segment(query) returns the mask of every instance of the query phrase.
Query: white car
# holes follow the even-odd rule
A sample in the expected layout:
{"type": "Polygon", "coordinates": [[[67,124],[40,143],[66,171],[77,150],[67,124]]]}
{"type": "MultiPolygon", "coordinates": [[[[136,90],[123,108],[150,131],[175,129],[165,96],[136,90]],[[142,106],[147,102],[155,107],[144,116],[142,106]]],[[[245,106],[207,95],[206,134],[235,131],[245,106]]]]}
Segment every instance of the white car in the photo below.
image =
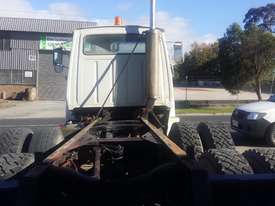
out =
{"type": "Polygon", "coordinates": [[[273,95],[266,101],[262,101],[243,105],[236,108],[233,113],[231,119],[231,127],[241,133],[257,138],[265,138],[268,144],[275,147],[275,96],[273,95]]]}

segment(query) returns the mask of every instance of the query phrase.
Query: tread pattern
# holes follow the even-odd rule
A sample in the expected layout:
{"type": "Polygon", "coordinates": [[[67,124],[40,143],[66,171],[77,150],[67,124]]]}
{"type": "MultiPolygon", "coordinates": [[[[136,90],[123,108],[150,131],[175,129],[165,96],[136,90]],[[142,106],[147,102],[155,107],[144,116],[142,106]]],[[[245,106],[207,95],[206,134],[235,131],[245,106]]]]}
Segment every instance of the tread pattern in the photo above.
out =
{"type": "Polygon", "coordinates": [[[11,153],[21,153],[23,149],[24,144],[27,137],[33,134],[33,132],[31,129],[25,128],[8,128],[10,129],[6,129],[1,133],[0,138],[0,154],[11,153]]]}
{"type": "Polygon", "coordinates": [[[199,164],[202,168],[207,169],[209,173],[221,175],[227,174],[228,175],[236,175],[249,174],[253,174],[253,171],[248,162],[242,155],[235,150],[233,149],[211,149],[206,152],[206,153],[202,155],[199,161],[199,164]]]}
{"type": "Polygon", "coordinates": [[[254,150],[249,150],[243,153],[244,156],[248,161],[252,168],[254,172],[258,174],[265,173],[275,173],[275,150],[267,149],[252,149],[254,150]]]}
{"type": "Polygon", "coordinates": [[[33,137],[30,143],[29,147],[28,152],[32,153],[39,152],[43,153],[47,151],[55,146],[64,140],[64,137],[62,132],[60,128],[58,127],[41,127],[34,132],[33,137]]]}
{"type": "Polygon", "coordinates": [[[189,157],[198,159],[197,158],[203,153],[203,148],[201,140],[199,135],[194,125],[188,122],[182,122],[178,123],[173,124],[169,135],[170,139],[174,142],[180,147],[186,151],[189,156],[189,157]]]}
{"type": "Polygon", "coordinates": [[[275,137],[274,139],[275,133],[275,125],[274,123],[269,126],[265,135],[265,137],[267,144],[273,147],[275,147],[275,137]]]}
{"type": "Polygon", "coordinates": [[[220,123],[208,123],[200,122],[197,128],[203,144],[205,150],[212,149],[221,149],[226,148],[224,149],[234,148],[235,146],[233,139],[231,135],[229,127],[227,125],[220,123]]]}
{"type": "Polygon", "coordinates": [[[35,160],[34,155],[29,153],[10,153],[6,154],[0,155],[0,180],[6,180],[14,176],[32,164],[35,160]]]}

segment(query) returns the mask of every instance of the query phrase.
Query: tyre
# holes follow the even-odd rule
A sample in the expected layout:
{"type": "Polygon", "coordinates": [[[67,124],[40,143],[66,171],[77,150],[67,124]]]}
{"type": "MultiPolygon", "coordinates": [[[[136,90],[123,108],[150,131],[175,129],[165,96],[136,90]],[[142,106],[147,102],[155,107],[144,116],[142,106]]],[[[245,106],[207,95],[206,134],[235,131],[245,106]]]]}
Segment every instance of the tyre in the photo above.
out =
{"type": "Polygon", "coordinates": [[[203,152],[203,148],[201,140],[197,131],[195,127],[190,123],[185,122],[182,122],[178,123],[174,123],[169,134],[169,138],[174,142],[181,148],[186,151],[189,157],[197,159],[203,152]]]}
{"type": "Polygon", "coordinates": [[[268,145],[274,147],[275,145],[275,124],[272,124],[272,126],[271,124],[267,130],[266,134],[265,135],[265,139],[268,145]]]}
{"type": "Polygon", "coordinates": [[[200,157],[199,162],[198,160],[199,165],[202,169],[206,169],[209,173],[209,174],[226,175],[224,174],[231,175],[253,174],[253,171],[248,162],[242,155],[235,150],[233,149],[210,149],[200,157]]]}
{"type": "Polygon", "coordinates": [[[64,137],[60,128],[58,127],[41,127],[35,131],[31,140],[28,151],[30,153],[37,153],[35,152],[43,153],[54,147],[64,140],[64,137]]]}
{"type": "Polygon", "coordinates": [[[29,140],[32,138],[33,132],[33,131],[27,128],[8,128],[3,131],[0,136],[0,154],[11,153],[18,153],[25,152],[25,150],[27,150],[29,140]]]}
{"type": "Polygon", "coordinates": [[[200,122],[197,128],[199,134],[205,151],[211,149],[228,149],[235,148],[235,146],[232,138],[231,135],[229,127],[224,124],[216,123],[215,124],[211,123],[208,123],[200,122]]]}
{"type": "Polygon", "coordinates": [[[275,152],[274,150],[266,149],[257,149],[252,150],[249,150],[243,153],[244,156],[248,161],[252,168],[254,172],[254,173],[258,174],[265,173],[275,173],[275,152]]]}
{"type": "Polygon", "coordinates": [[[35,159],[33,154],[25,153],[7,153],[9,154],[4,154],[0,155],[0,180],[6,180],[16,175],[20,172],[34,163],[35,159]]]}

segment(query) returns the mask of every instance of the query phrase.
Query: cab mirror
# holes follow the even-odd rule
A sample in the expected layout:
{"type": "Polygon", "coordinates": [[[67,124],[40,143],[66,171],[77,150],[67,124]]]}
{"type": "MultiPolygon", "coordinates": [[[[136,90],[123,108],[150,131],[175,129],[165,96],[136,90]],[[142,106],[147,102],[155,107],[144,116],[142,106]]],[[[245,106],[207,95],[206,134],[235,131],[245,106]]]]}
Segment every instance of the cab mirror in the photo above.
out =
{"type": "Polygon", "coordinates": [[[56,72],[59,73],[63,72],[64,68],[63,61],[63,49],[61,48],[57,48],[53,50],[53,64],[56,72]]]}

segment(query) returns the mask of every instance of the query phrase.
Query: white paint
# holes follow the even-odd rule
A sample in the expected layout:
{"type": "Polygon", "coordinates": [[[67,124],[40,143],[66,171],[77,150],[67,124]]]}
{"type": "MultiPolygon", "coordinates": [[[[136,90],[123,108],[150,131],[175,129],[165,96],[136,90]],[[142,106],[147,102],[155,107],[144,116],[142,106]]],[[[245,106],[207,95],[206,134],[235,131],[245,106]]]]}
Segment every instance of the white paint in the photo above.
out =
{"type": "MultiPolygon", "coordinates": [[[[140,34],[151,28],[132,26],[133,27],[115,26],[109,27],[97,27],[75,31],[71,53],[67,86],[67,114],[70,114],[70,111],[81,108],[100,108],[103,104],[121,70],[124,66],[129,55],[85,55],[83,52],[83,41],[87,35],[111,34],[140,34]]],[[[139,54],[132,56],[125,70],[107,101],[104,107],[122,107],[145,106],[147,97],[146,91],[147,91],[145,63],[146,55],[139,54]]],[[[159,57],[159,68],[157,86],[160,92],[155,103],[156,106],[166,106],[170,108],[169,129],[172,123],[179,120],[175,116],[175,111],[174,94],[171,67],[167,49],[165,35],[161,29],[160,40],[159,57]]],[[[70,115],[68,115],[66,120],[70,120],[70,115]]]]}
{"type": "Polygon", "coordinates": [[[274,102],[264,101],[259,101],[261,102],[257,102],[243,105],[238,107],[237,109],[252,113],[263,113],[267,114],[262,118],[264,119],[271,123],[274,123],[275,121],[275,104],[274,102]]]}
{"type": "Polygon", "coordinates": [[[32,78],[33,76],[33,72],[31,71],[25,71],[24,73],[24,77],[27,78],[32,78]]]}
{"type": "Polygon", "coordinates": [[[150,27],[151,29],[155,29],[156,27],[156,0],[151,0],[151,6],[150,21],[150,27]]]}
{"type": "Polygon", "coordinates": [[[35,63],[36,59],[36,55],[29,55],[28,59],[30,60],[28,61],[34,61],[35,63]]]}

